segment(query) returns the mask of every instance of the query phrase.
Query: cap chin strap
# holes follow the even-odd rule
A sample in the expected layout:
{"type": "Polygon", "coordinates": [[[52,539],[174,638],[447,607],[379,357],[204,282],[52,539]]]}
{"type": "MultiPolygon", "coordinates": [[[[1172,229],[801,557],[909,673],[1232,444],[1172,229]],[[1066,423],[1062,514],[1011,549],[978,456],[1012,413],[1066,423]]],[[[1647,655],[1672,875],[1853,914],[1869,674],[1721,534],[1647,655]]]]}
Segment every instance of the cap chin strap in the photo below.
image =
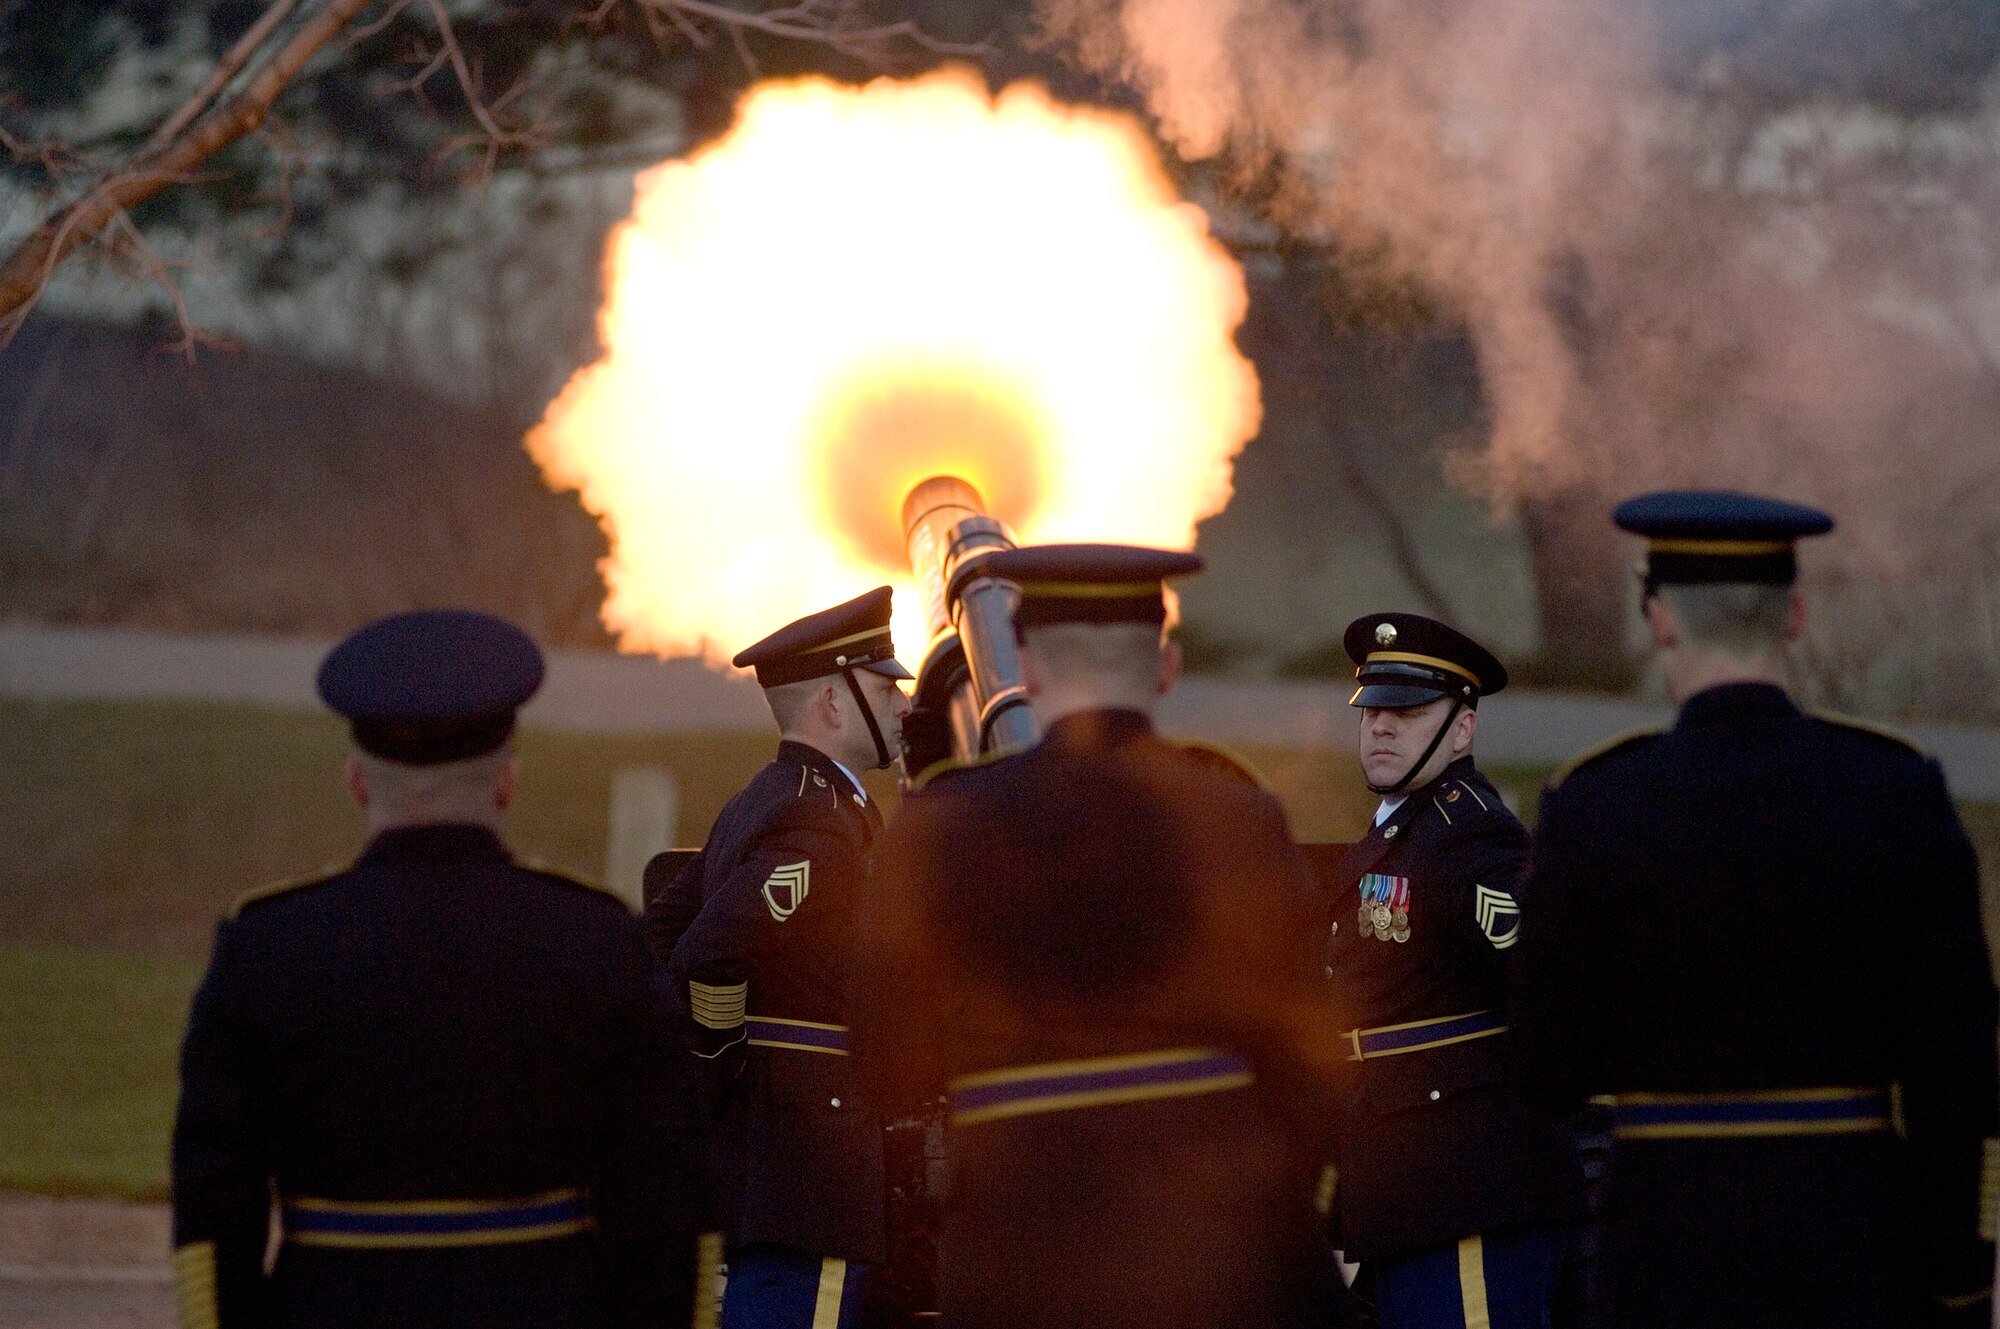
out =
{"type": "Polygon", "coordinates": [[[1445,735],[1466,703],[1463,695],[1454,695],[1451,706],[1421,756],[1414,761],[1402,777],[1392,784],[1385,786],[1369,782],[1367,787],[1378,796],[1387,797],[1401,793],[1427,764],[1441,744],[1445,735]]]}
{"type": "Polygon", "coordinates": [[[855,676],[854,668],[842,662],[840,672],[859,708],[873,742],[878,759],[872,768],[879,769],[890,767],[895,757],[890,753],[876,718],[855,676]]]}

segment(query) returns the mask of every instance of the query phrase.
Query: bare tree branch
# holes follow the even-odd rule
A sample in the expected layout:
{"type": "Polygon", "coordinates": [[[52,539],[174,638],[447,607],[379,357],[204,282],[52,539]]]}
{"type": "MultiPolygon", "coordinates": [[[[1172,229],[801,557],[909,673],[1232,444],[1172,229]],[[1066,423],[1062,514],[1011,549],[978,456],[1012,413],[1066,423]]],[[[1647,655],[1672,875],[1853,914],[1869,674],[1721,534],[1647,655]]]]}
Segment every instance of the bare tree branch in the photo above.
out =
{"type": "Polygon", "coordinates": [[[227,86],[297,6],[298,0],[275,0],[270,6],[227,52],[197,91],[155,129],[133,156],[133,165],[165,149],[192,123],[227,86]]]}
{"type": "Polygon", "coordinates": [[[1417,544],[1402,514],[1384,489],[1378,485],[1360,461],[1354,443],[1348,442],[1334,449],[1343,480],[1350,492],[1379,524],[1388,551],[1397,569],[1430,616],[1448,624],[1457,622],[1456,616],[1442,589],[1426,568],[1417,544]]]}
{"type": "Polygon", "coordinates": [[[988,43],[951,43],[932,37],[914,22],[906,20],[891,24],[853,26],[846,19],[846,10],[826,0],[801,0],[788,6],[762,11],[745,11],[711,0],[634,0],[638,4],[695,19],[703,19],[728,29],[736,39],[749,30],[790,40],[822,44],[849,56],[876,62],[892,54],[896,45],[907,45],[933,54],[978,59],[994,53],[988,43]]]}
{"type": "MultiPolygon", "coordinates": [[[[223,149],[262,127],[278,97],[330,40],[344,33],[346,50],[382,31],[417,0],[329,0],[287,36],[278,36],[300,7],[299,0],[274,0],[222,58],[197,90],[151,132],[136,151],[71,201],[58,207],[0,262],[0,348],[13,339],[61,262],[92,241],[115,247],[144,246],[126,212],[170,187],[196,178],[196,169],[223,149]],[[277,49],[238,91],[224,96],[262,51],[276,43],[277,49]],[[367,26],[351,26],[362,10],[383,3],[384,12],[367,26]]],[[[659,41],[669,26],[693,45],[711,50],[717,32],[727,33],[753,77],[758,70],[747,40],[749,33],[819,45],[864,62],[885,64],[912,50],[974,59],[992,54],[992,46],[936,40],[914,22],[872,23],[848,0],[798,0],[761,10],[743,10],[715,0],[630,0],[659,41]]],[[[423,101],[423,84],[449,66],[480,132],[453,137],[438,152],[442,159],[468,148],[480,149],[479,177],[489,178],[504,150],[544,147],[549,135],[533,116],[509,125],[501,114],[528,89],[525,76],[495,100],[482,92],[479,71],[460,42],[443,0],[424,0],[438,35],[438,48],[421,56],[422,69],[397,87],[423,101]]],[[[0,148],[58,174],[75,158],[67,149],[31,143],[0,128],[0,148]]],[[[159,255],[144,247],[135,250],[139,268],[157,276],[182,317],[185,338],[197,336],[159,255]]],[[[622,0],[598,0],[581,21],[601,24],[622,0]]],[[[288,186],[281,182],[280,203],[288,208],[288,186]]]]}
{"type": "Polygon", "coordinates": [[[77,247],[104,234],[127,209],[158,194],[225,147],[260,126],[277,97],[315,54],[372,0],[329,0],[328,6],[290,38],[242,91],[212,109],[170,146],[132,169],[112,173],[80,198],[45,221],[0,262],[0,347],[10,342],[56,268],[77,247]]]}
{"type": "Polygon", "coordinates": [[[351,50],[384,30],[412,4],[415,0],[391,0],[384,12],[377,19],[351,30],[343,40],[343,49],[351,50]]]}
{"type": "Polygon", "coordinates": [[[17,161],[34,162],[52,177],[58,177],[81,164],[81,155],[68,145],[26,140],[0,126],[0,147],[17,161]]]}
{"type": "Polygon", "coordinates": [[[447,158],[465,146],[483,146],[481,180],[489,178],[499,151],[512,146],[530,148],[542,145],[547,140],[531,124],[519,130],[504,129],[495,117],[496,112],[517,95],[525,85],[525,77],[490,107],[483,97],[478,80],[467,59],[442,0],[426,0],[439,36],[441,52],[422,77],[428,78],[440,61],[448,60],[455,74],[460,90],[484,136],[462,136],[447,143],[439,155],[447,158]]]}

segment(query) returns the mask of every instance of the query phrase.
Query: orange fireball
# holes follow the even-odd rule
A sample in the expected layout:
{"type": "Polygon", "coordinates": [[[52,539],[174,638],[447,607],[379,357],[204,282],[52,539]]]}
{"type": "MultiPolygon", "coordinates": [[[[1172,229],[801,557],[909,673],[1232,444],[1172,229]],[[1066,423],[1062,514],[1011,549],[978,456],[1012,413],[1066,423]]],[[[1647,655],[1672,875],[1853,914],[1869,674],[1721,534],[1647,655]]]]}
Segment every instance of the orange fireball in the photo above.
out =
{"type": "Polygon", "coordinates": [[[897,640],[906,658],[923,650],[922,618],[903,559],[900,504],[915,482],[945,472],[970,480],[1024,542],[1089,539],[1192,548],[1197,523],[1228,503],[1232,460],[1259,423],[1256,375],[1231,340],[1247,304],[1241,271],[1209,234],[1204,213],[1176,195],[1143,128],[1124,114],[1060,104],[1031,83],[991,95],[975,75],[952,71],[854,88],[814,79],[760,85],[747,94],[732,132],[699,153],[640,175],[633,214],[610,240],[600,360],[576,374],[526,441],[551,486],[575,488],[610,536],[604,618],[626,649],[721,660],[784,622],[885,581],[897,585],[897,640]]]}

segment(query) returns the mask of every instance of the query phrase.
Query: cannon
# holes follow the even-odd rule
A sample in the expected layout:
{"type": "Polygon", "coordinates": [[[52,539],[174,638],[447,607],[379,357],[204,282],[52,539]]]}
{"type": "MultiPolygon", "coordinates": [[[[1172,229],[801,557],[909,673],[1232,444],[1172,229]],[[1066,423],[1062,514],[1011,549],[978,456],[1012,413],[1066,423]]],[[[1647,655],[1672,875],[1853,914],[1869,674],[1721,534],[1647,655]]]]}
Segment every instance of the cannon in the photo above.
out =
{"type": "Polygon", "coordinates": [[[985,555],[1014,547],[1012,536],[1001,522],[987,513],[978,489],[959,477],[943,475],[921,481],[905,498],[902,515],[906,552],[926,612],[927,642],[915,686],[913,714],[905,725],[904,779],[907,784],[943,760],[970,758],[1027,747],[1037,736],[1023,684],[1012,618],[1018,588],[984,571],[985,555]]]}

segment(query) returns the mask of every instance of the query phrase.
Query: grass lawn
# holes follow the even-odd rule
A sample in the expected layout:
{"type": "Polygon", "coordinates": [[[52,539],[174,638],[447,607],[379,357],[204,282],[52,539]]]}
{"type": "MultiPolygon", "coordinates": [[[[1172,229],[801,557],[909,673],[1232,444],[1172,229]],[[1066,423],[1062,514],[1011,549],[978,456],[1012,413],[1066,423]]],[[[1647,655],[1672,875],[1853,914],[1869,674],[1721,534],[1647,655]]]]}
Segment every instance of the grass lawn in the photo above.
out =
{"type": "Polygon", "coordinates": [[[58,948],[33,949],[0,947],[0,1136],[0,1190],[162,1199],[167,1191],[167,1152],[177,1083],[176,1060],[179,1036],[201,965],[187,959],[58,948]]]}
{"type": "MultiPolygon", "coordinates": [[[[214,920],[247,889],[351,860],[366,840],[365,824],[340,782],[347,734],[331,716],[233,705],[143,702],[56,702],[0,699],[0,846],[0,937],[12,944],[136,950],[198,960],[207,953],[214,920]]],[[[679,783],[681,839],[698,843],[721,805],[770,756],[771,741],[749,734],[603,736],[529,731],[519,738],[524,781],[508,838],[519,853],[593,880],[602,877],[613,772],[630,764],[659,764],[673,770],[679,783]]]]}
{"type": "MultiPolygon", "coordinates": [[[[366,838],[362,821],[340,786],[346,733],[331,717],[239,706],[191,703],[0,700],[0,982],[0,1189],[152,1197],[164,1195],[178,1040],[216,919],[238,894],[260,884],[350,859],[366,838]]],[[[629,764],[664,764],[680,782],[680,842],[698,844],[722,803],[769,757],[771,741],[756,734],[602,736],[526,731],[519,742],[525,781],[508,839],[518,851],[589,878],[602,875],[611,776],[629,764]]],[[[1240,750],[1286,803],[1296,836],[1309,841],[1352,839],[1373,807],[1349,754],[1266,747],[1240,750]]],[[[2000,884],[2000,807],[1975,807],[1965,815],[1987,865],[1989,888],[2000,884]]],[[[1529,819],[1544,769],[1490,771],[1529,819]]]]}

